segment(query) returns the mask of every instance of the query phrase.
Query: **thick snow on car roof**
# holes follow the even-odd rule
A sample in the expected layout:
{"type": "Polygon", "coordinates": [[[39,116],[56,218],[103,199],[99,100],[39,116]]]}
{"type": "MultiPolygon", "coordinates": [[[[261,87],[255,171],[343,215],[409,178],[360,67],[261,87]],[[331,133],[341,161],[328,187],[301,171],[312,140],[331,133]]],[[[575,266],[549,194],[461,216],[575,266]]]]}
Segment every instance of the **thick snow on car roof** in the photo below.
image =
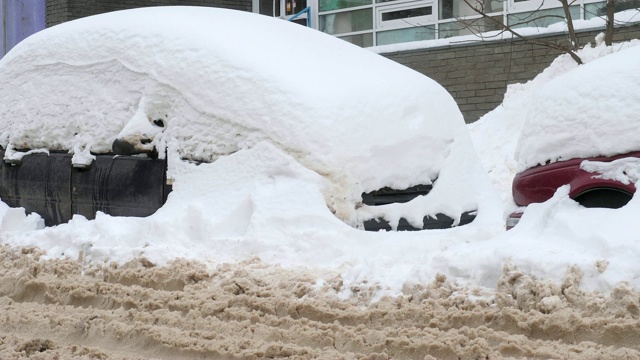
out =
{"type": "Polygon", "coordinates": [[[634,46],[587,63],[550,81],[535,91],[521,114],[524,120],[516,148],[515,156],[520,171],[546,162],[598,156],[611,156],[639,150],[638,133],[640,126],[640,60],[640,46],[634,46]]]}
{"type": "MultiPolygon", "coordinates": [[[[406,215],[410,221],[421,222],[423,214],[443,212],[455,219],[463,212],[478,209],[479,189],[465,173],[479,169],[460,111],[451,96],[436,82],[394,62],[320,32],[261,15],[221,9],[186,7],[157,7],[109,13],[62,24],[36,34],[21,43],[0,61],[0,99],[0,144],[8,149],[8,157],[16,149],[71,150],[79,163],[92,153],[109,152],[114,139],[126,139],[142,151],[154,146],[180,158],[209,162],[265,141],[329,180],[330,188],[324,193],[330,207],[340,218],[352,223],[361,193],[388,186],[401,189],[439,179],[428,201],[417,200],[421,210],[406,215]]],[[[366,217],[386,213],[393,221],[403,214],[391,207],[359,210],[366,217]]],[[[178,177],[180,161],[168,162],[170,178],[178,177]]]]}

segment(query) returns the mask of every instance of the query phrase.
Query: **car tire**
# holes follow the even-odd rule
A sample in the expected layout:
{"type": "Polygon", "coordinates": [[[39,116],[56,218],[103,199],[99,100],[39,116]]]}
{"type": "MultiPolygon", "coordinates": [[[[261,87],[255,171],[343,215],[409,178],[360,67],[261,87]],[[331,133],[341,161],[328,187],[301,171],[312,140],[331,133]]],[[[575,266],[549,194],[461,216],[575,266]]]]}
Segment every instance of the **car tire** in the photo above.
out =
{"type": "Polygon", "coordinates": [[[594,189],[585,192],[575,197],[574,200],[584,207],[591,208],[604,208],[617,209],[626,205],[632,199],[632,194],[616,189],[594,189]]]}

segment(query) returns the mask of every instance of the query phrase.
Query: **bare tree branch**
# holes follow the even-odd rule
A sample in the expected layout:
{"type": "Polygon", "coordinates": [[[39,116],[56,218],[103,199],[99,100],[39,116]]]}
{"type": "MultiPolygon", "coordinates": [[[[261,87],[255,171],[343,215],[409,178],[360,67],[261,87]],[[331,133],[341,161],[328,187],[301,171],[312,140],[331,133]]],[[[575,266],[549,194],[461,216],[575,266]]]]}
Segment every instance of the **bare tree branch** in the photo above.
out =
{"type": "Polygon", "coordinates": [[[605,46],[611,46],[613,41],[614,25],[615,0],[606,0],[606,18],[605,41],[605,46]]]}
{"type": "MultiPolygon", "coordinates": [[[[579,64],[583,63],[580,57],[576,54],[575,50],[578,48],[577,37],[573,28],[573,23],[572,23],[567,0],[560,0],[563,4],[563,8],[566,3],[565,15],[569,14],[566,20],[572,24],[569,29],[571,40],[571,46],[565,46],[553,42],[540,39],[530,39],[522,35],[516,31],[510,26],[484,13],[484,5],[479,3],[479,8],[472,5],[469,0],[463,0],[473,11],[480,15],[483,19],[487,19],[495,24],[500,28],[509,33],[513,36],[525,42],[554,49],[566,53],[575,61],[579,64]]],[[[469,29],[473,32],[475,30],[469,29]]]]}
{"type": "Polygon", "coordinates": [[[578,49],[579,49],[579,45],[576,33],[574,27],[571,13],[569,4],[567,0],[558,0],[561,2],[566,18],[567,25],[569,33],[571,43],[574,51],[578,49]]]}

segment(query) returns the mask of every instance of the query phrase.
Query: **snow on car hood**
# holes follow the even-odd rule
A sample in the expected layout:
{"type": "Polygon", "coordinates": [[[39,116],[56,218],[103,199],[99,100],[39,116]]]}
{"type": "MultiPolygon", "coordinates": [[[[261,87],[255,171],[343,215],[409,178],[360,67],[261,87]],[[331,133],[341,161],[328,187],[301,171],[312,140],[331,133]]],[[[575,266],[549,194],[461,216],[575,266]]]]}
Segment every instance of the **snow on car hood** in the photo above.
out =
{"type": "Polygon", "coordinates": [[[325,34],[292,23],[255,14],[221,9],[188,7],[159,7],[123,11],[89,17],[49,28],[26,39],[0,61],[0,99],[0,143],[11,157],[14,150],[43,148],[73,152],[78,163],[91,154],[109,152],[115,139],[125,140],[144,152],[156,147],[161,155],[170,154],[168,176],[178,181],[184,164],[178,159],[211,162],[265,142],[329,181],[323,191],[327,204],[338,217],[352,224],[356,219],[385,215],[394,223],[401,215],[416,223],[427,213],[444,213],[456,219],[462,212],[477,209],[483,188],[478,185],[477,176],[482,176],[460,112],[452,97],[436,82],[403,66],[325,34]],[[361,193],[387,186],[400,189],[430,182],[438,178],[432,193],[403,207],[391,206],[370,209],[359,204],[361,193]]]}
{"type": "Polygon", "coordinates": [[[529,99],[522,114],[524,119],[515,152],[519,171],[541,164],[574,158],[600,156],[611,156],[639,150],[638,137],[640,125],[640,51],[639,41],[616,46],[631,46],[628,48],[594,60],[551,80],[537,89],[529,99]]]}

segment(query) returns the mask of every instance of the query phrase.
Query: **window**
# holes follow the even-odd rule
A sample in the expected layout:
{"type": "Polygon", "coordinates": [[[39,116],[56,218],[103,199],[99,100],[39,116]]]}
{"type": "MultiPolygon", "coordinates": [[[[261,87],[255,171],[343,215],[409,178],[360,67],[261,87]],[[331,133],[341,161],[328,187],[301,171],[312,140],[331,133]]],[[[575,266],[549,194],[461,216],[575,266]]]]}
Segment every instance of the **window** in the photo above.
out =
{"type": "MultiPolygon", "coordinates": [[[[547,9],[521,13],[509,14],[507,18],[509,25],[515,28],[530,27],[546,27],[552,24],[565,21],[565,16],[563,8],[555,8],[553,9],[547,9]]],[[[571,6],[570,11],[571,15],[574,20],[580,19],[580,6],[571,6]]]]}
{"type": "Polygon", "coordinates": [[[561,8],[560,2],[556,0],[509,0],[509,4],[508,8],[510,12],[517,12],[536,11],[544,9],[555,8],[561,8]]]}
{"type": "Polygon", "coordinates": [[[386,30],[422,26],[434,23],[436,19],[433,9],[433,3],[431,0],[427,1],[417,1],[397,3],[390,3],[376,7],[377,21],[377,29],[386,30]]]}
{"type": "Polygon", "coordinates": [[[364,34],[345,36],[338,37],[341,39],[356,45],[363,47],[369,47],[374,46],[373,38],[373,34],[371,33],[366,33],[364,34]]]}
{"type": "Polygon", "coordinates": [[[382,13],[382,21],[397,20],[408,18],[423,16],[430,15],[432,14],[432,6],[425,6],[427,7],[416,8],[404,10],[391,11],[382,13]]]}
{"type": "Polygon", "coordinates": [[[377,45],[385,45],[397,43],[426,40],[431,40],[436,38],[435,26],[426,26],[422,27],[412,27],[387,31],[381,31],[377,32],[377,45]]]}
{"type": "MultiPolygon", "coordinates": [[[[545,27],[555,23],[565,21],[562,6],[558,0],[305,0],[314,10],[317,5],[317,26],[319,30],[363,47],[442,38],[486,32],[501,29],[500,24],[504,23],[514,27],[545,27]],[[476,10],[488,14],[491,18],[483,18],[476,10]]],[[[573,19],[588,19],[601,14],[604,2],[600,0],[574,0],[570,9],[573,19]]],[[[622,5],[629,7],[628,3],[639,4],[640,0],[629,0],[622,5]]],[[[275,1],[284,3],[291,0],[255,0],[253,1],[275,1]]]]}
{"type": "Polygon", "coordinates": [[[361,6],[372,5],[372,0],[319,0],[319,10],[320,12],[337,10],[361,6]]]}
{"type": "Polygon", "coordinates": [[[320,23],[319,30],[329,34],[341,34],[368,30],[372,30],[373,26],[372,9],[365,9],[361,10],[334,13],[320,16],[320,23]]]}
{"type": "Polygon", "coordinates": [[[280,0],[259,0],[258,5],[258,12],[261,14],[269,16],[274,16],[279,17],[280,15],[280,0]]]}

